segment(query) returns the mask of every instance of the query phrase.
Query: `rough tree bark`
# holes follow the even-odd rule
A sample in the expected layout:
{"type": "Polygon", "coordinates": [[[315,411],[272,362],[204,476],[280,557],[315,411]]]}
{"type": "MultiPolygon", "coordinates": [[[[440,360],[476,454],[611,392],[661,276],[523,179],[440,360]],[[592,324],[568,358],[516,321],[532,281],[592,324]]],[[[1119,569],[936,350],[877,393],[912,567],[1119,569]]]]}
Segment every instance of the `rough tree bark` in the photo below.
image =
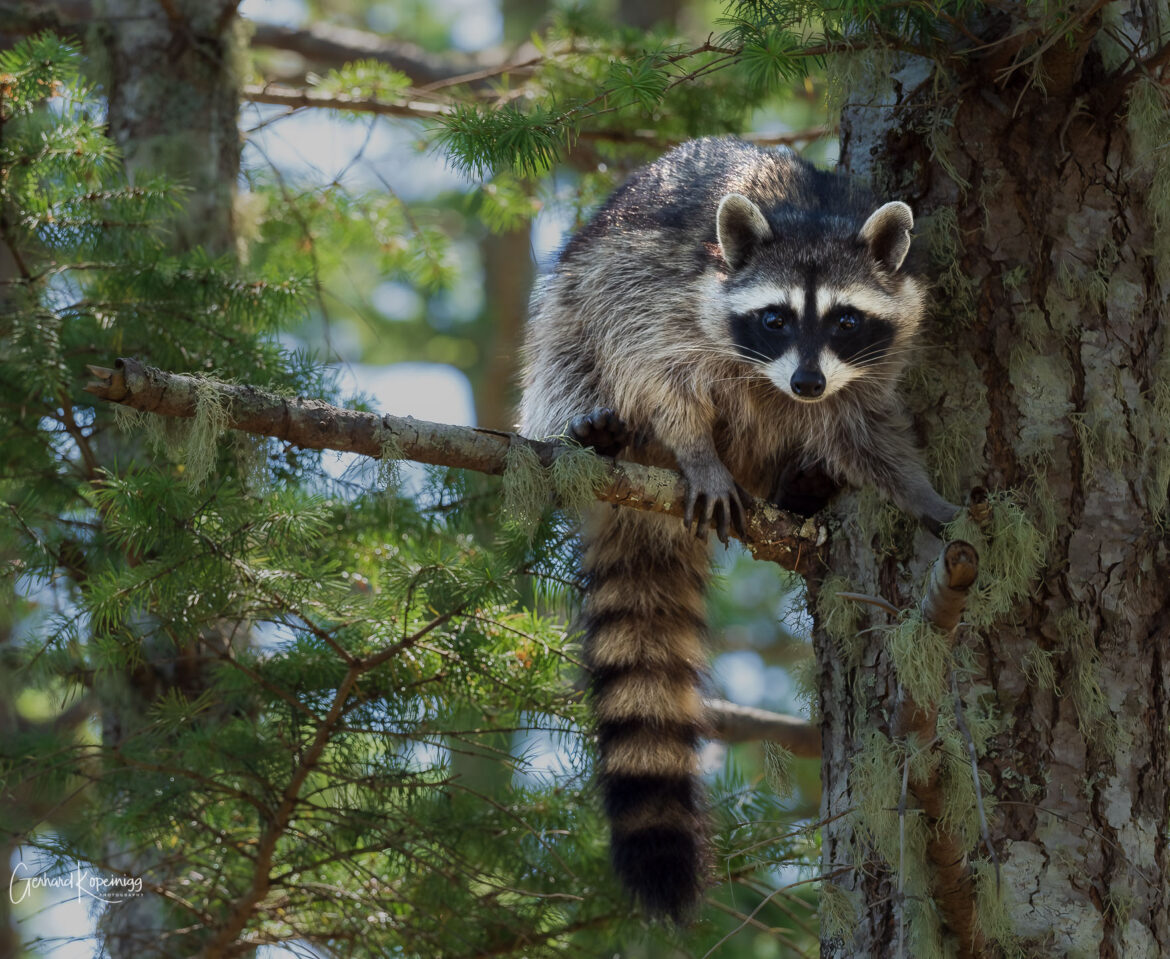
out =
{"type": "MultiPolygon", "coordinates": [[[[952,812],[967,822],[963,856],[951,864],[967,871],[979,937],[958,937],[937,905],[939,871],[922,852],[940,823],[910,797],[901,840],[897,812],[866,805],[878,783],[890,784],[895,805],[905,757],[894,718],[899,684],[923,656],[899,659],[895,639],[884,614],[845,610],[833,597],[840,588],[879,594],[901,609],[912,605],[935,547],[863,497],[841,503],[828,567],[812,583],[823,718],[824,867],[837,876],[827,892],[821,956],[839,959],[896,955],[903,935],[907,955],[1158,957],[1170,953],[1170,886],[1166,858],[1170,781],[1168,754],[1170,564],[1166,536],[1169,345],[1165,245],[1157,235],[1156,160],[1144,140],[1165,138],[1165,100],[1144,83],[1160,84],[1169,18],[1164,4],[1127,0],[1060,5],[1075,28],[1052,44],[1024,30],[996,3],[963,24],[974,52],[938,67],[915,55],[868,62],[870,81],[852,90],[842,118],[842,163],[888,197],[908,200],[919,215],[918,246],[929,248],[939,304],[908,388],[942,492],[953,500],[977,484],[993,491],[979,594],[958,639],[958,689],[979,749],[991,843],[1000,864],[1002,912],[996,906],[996,877],[959,774],[951,776],[952,812]],[[1026,581],[1009,602],[1003,582],[1022,573],[1026,581]],[[1014,491],[1022,510],[1014,514],[997,491],[1014,491]],[[1146,96],[1158,109],[1134,106],[1146,96]]],[[[944,683],[936,747],[953,754],[962,745],[944,683]]],[[[952,755],[942,768],[960,770],[952,755]]]]}

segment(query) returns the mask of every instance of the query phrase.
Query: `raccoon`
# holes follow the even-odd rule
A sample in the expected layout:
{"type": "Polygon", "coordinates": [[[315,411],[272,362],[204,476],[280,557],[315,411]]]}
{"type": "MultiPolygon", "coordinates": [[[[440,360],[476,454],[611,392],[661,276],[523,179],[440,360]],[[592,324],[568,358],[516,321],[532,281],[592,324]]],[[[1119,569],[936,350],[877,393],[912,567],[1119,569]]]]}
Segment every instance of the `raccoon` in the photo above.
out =
{"type": "Polygon", "coordinates": [[[586,590],[577,626],[582,632],[598,741],[598,781],[611,827],[611,858],[620,881],[647,913],[682,921],[693,914],[706,883],[707,836],[696,749],[709,728],[700,691],[705,668],[705,591],[709,574],[708,529],[726,544],[731,527],[743,528],[745,495],[783,500],[780,479],[799,469],[819,469],[841,484],[872,484],[936,532],[958,509],[932,489],[895,390],[925,311],[925,288],[903,268],[914,219],[906,203],[877,201],[844,176],[820,171],[791,152],[764,150],[734,139],[707,138],[684,144],[633,175],[565,246],[555,267],[534,292],[528,332],[520,430],[530,436],[570,435],[601,453],[679,470],[686,481],[685,519],[598,505],[584,520],[582,570],[586,590]]]}

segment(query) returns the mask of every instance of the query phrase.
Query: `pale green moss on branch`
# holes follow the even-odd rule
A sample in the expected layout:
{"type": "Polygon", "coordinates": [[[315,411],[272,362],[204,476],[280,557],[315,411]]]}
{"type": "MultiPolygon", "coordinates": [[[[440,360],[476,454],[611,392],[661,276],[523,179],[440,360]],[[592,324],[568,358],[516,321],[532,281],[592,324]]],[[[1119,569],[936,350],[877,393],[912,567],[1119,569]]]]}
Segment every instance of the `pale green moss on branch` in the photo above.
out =
{"type": "Polygon", "coordinates": [[[911,776],[925,772],[932,761],[931,751],[894,742],[880,731],[872,730],[866,737],[859,752],[852,757],[851,792],[856,802],[855,820],[858,834],[889,868],[903,873],[906,895],[912,897],[930,897],[928,881],[931,874],[926,857],[928,826],[921,810],[908,806],[905,816],[905,842],[898,811],[902,801],[903,766],[909,761],[911,776]]]}
{"type": "Polygon", "coordinates": [[[796,785],[794,769],[794,755],[792,751],[777,743],[769,741],[764,741],[764,762],[765,776],[768,784],[776,795],[786,798],[792,795],[796,785]]]}
{"type": "Polygon", "coordinates": [[[865,646],[864,638],[860,634],[865,621],[863,609],[857,601],[844,598],[841,594],[852,591],[850,583],[838,574],[831,574],[821,582],[816,599],[816,614],[819,626],[833,641],[838,653],[849,668],[855,668],[860,665],[865,646]]]}
{"type": "Polygon", "coordinates": [[[377,476],[379,485],[384,491],[396,491],[401,487],[402,465],[406,458],[400,439],[392,432],[381,425],[375,433],[375,438],[380,444],[380,454],[378,460],[377,476]]]}
{"type": "Polygon", "coordinates": [[[846,941],[850,940],[858,920],[859,908],[855,896],[835,883],[825,880],[820,887],[820,898],[818,912],[822,935],[827,938],[839,938],[846,941]]]}

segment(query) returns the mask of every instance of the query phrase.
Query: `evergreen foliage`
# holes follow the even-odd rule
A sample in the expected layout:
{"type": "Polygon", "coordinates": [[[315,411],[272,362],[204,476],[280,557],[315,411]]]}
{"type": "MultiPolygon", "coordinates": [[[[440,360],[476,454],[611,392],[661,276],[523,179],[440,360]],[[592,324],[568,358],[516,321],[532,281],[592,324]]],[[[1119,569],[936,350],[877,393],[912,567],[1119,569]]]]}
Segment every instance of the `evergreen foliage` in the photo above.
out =
{"type": "MultiPolygon", "coordinates": [[[[76,862],[101,875],[134,874],[169,919],[156,947],[167,956],[289,942],[350,956],[594,955],[620,941],[659,951],[675,933],[643,928],[613,885],[590,775],[574,639],[565,626],[572,574],[569,525],[546,509],[551,491],[575,507],[596,481],[597,458],[582,450],[549,472],[521,463],[504,478],[503,496],[522,523],[499,524],[499,482],[431,470],[421,491],[367,489],[327,477],[317,455],[224,435],[224,411],[210,399],[187,424],[119,413],[82,392],[87,366],[126,353],[168,370],[205,373],[287,394],[339,397],[328,371],[282,349],[276,335],[320,305],[320,277],[344,259],[359,220],[384,272],[425,290],[450,282],[444,237],[394,196],[354,195],[335,183],[324,191],[255,174],[252,203],[282,205],[285,215],[260,218],[248,265],[172,249],[169,226],[184,204],[184,187],[158,176],[127,183],[76,50],[46,33],[1,55],[0,236],[4,309],[0,318],[0,532],[4,689],[13,704],[0,747],[0,830],[46,873],[67,874],[76,862]],[[572,771],[548,777],[535,763],[552,747],[571,760],[572,771]],[[486,759],[496,772],[486,785],[468,771],[486,759]],[[110,727],[143,708],[131,728],[110,727]]],[[[808,861],[811,833],[775,827],[792,817],[758,779],[748,787],[738,775],[716,785],[712,798],[720,823],[714,917],[688,937],[686,949],[701,951],[739,932],[746,907],[783,943],[808,949],[816,891],[806,884],[784,889],[779,868],[808,861]]],[[[601,68],[620,96],[649,107],[665,94],[661,51],[618,65],[599,54],[581,57],[581,84],[601,68]]],[[[492,147],[523,172],[544,169],[537,111],[492,147]]],[[[402,80],[370,64],[357,64],[322,81],[330,89],[396,96],[402,80]]],[[[465,136],[485,143],[473,117],[465,136]]]]}

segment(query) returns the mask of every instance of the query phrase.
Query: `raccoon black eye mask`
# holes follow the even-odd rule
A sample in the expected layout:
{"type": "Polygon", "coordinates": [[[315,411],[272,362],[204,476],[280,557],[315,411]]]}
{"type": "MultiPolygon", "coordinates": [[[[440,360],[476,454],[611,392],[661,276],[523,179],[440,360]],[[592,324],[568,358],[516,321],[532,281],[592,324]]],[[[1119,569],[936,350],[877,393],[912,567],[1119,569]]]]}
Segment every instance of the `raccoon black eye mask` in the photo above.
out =
{"type": "Polygon", "coordinates": [[[600,506],[587,515],[583,531],[584,602],[580,618],[598,738],[598,779],[610,823],[612,860],[621,882],[648,913],[681,920],[694,912],[707,882],[707,836],[696,749],[708,726],[699,689],[703,672],[708,529],[725,541],[730,527],[742,523],[741,490],[767,498],[794,464],[815,466],[839,484],[875,487],[934,530],[958,511],[933,489],[912,439],[895,387],[926,309],[924,287],[904,268],[914,216],[904,202],[881,202],[846,178],[818,170],[791,152],[766,150],[731,139],[705,139],[682,145],[633,175],[572,239],[533,297],[520,428],[528,436],[572,434],[606,453],[679,470],[687,481],[687,520],[600,506]]]}
{"type": "Polygon", "coordinates": [[[748,313],[731,314],[728,323],[731,340],[746,362],[760,365],[778,388],[803,401],[825,399],[864,373],[864,366],[880,363],[894,344],[895,332],[892,324],[879,317],[872,317],[848,306],[833,306],[825,317],[815,314],[815,297],[805,299],[805,309],[800,315],[787,303],[770,305],[748,313]]]}

